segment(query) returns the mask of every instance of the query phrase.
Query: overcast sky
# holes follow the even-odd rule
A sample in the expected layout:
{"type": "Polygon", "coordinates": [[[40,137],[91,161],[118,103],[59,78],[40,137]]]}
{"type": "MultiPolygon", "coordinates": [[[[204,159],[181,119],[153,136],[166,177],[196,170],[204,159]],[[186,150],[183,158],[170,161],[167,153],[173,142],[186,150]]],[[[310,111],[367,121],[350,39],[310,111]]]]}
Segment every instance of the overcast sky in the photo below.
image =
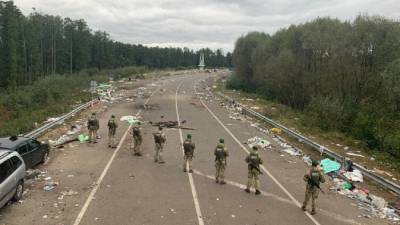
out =
{"type": "Polygon", "coordinates": [[[382,15],[393,19],[400,20],[400,0],[167,0],[163,1],[159,0],[13,0],[25,15],[31,13],[34,6],[38,12],[76,19],[84,19],[92,29],[99,29],[108,32],[114,40],[130,43],[139,43],[148,45],[189,47],[195,49],[209,47],[213,49],[222,48],[231,51],[237,38],[251,31],[261,31],[272,33],[291,24],[297,24],[311,20],[317,17],[324,17],[328,16],[345,20],[352,20],[357,14],[382,15]]]}

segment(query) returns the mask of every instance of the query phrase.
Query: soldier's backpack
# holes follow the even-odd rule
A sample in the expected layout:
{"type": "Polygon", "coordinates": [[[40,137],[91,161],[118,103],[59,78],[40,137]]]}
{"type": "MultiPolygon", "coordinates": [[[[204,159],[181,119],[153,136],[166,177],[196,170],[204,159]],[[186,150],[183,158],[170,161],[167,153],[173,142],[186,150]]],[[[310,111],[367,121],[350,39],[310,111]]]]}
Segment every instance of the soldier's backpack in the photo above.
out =
{"type": "Polygon", "coordinates": [[[222,161],[225,159],[225,154],[224,147],[220,146],[217,146],[216,151],[215,149],[215,153],[216,161],[217,161],[221,162],[222,161]]]}
{"type": "Polygon", "coordinates": [[[88,126],[91,127],[95,127],[96,125],[96,119],[91,117],[92,118],[89,118],[88,122],[88,126]]]}
{"type": "Polygon", "coordinates": [[[114,120],[110,120],[108,123],[108,125],[109,129],[115,131],[117,127],[115,121],[114,120]]]}
{"type": "Polygon", "coordinates": [[[310,179],[309,184],[310,182],[311,186],[319,186],[320,184],[320,174],[318,170],[314,169],[313,168],[310,172],[310,179]]]}
{"type": "Polygon", "coordinates": [[[260,159],[259,159],[258,155],[252,154],[250,154],[249,159],[249,165],[254,168],[255,166],[255,168],[259,168],[260,163],[260,159]]]}
{"type": "Polygon", "coordinates": [[[160,144],[164,143],[165,140],[164,139],[161,134],[162,133],[155,133],[153,134],[154,136],[155,143],[160,144]]]}
{"type": "Polygon", "coordinates": [[[184,148],[185,155],[193,154],[194,150],[193,148],[193,144],[190,141],[186,140],[185,140],[183,144],[183,148],[184,148]]]}
{"type": "Polygon", "coordinates": [[[133,127],[133,135],[137,137],[141,136],[140,135],[140,129],[137,127],[133,127]]]}

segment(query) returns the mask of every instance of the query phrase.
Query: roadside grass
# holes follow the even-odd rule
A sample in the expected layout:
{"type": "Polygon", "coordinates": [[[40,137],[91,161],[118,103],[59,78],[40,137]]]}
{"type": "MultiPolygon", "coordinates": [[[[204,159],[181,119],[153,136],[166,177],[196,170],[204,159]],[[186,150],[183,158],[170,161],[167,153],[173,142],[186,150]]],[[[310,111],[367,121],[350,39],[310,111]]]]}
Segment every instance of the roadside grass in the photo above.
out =
{"type": "Polygon", "coordinates": [[[97,83],[108,82],[108,74],[113,74],[114,78],[120,79],[127,77],[132,77],[136,79],[144,79],[144,73],[149,70],[144,67],[128,67],[111,70],[104,70],[100,71],[96,69],[88,69],[72,75],[53,75],[34,82],[32,85],[18,87],[11,90],[0,90],[0,137],[4,136],[19,135],[28,132],[45,121],[50,117],[53,117],[69,111],[78,105],[91,100],[91,95],[89,89],[91,80],[96,80],[97,83]]]}

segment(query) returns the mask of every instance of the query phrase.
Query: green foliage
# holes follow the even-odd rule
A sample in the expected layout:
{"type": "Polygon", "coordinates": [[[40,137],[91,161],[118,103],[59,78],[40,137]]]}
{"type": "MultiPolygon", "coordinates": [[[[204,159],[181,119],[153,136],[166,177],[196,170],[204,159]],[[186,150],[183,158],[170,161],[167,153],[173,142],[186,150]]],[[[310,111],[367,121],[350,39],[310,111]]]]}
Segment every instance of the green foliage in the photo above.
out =
{"type": "Polygon", "coordinates": [[[86,91],[89,87],[91,80],[97,80],[98,83],[107,81],[107,74],[119,75],[120,78],[136,75],[141,75],[148,70],[143,67],[129,67],[114,70],[100,71],[96,72],[93,69],[82,71],[78,74],[68,75],[53,75],[37,81],[31,85],[23,86],[13,89],[6,90],[0,92],[0,136],[7,136],[21,134],[33,129],[35,122],[40,123],[50,117],[64,113],[70,110],[77,105],[90,100],[91,94],[86,91]]]}
{"type": "Polygon", "coordinates": [[[307,123],[327,131],[340,131],[360,140],[369,148],[387,152],[393,155],[400,156],[400,145],[397,139],[400,128],[400,55],[400,22],[390,20],[376,16],[359,16],[352,22],[342,22],[336,19],[322,18],[303,24],[282,29],[270,36],[263,33],[253,32],[237,40],[233,55],[235,74],[229,81],[227,87],[240,89],[264,95],[267,99],[271,99],[285,104],[303,112],[308,116],[307,123]]]}

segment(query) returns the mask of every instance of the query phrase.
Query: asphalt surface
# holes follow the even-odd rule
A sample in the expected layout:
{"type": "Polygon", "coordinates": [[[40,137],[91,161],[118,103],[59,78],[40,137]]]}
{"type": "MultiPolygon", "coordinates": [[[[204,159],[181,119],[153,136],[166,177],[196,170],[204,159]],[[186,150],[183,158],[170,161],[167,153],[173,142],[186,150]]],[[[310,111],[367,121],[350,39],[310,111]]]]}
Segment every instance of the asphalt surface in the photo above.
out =
{"type": "MultiPolygon", "coordinates": [[[[187,225],[204,224],[226,225],[237,224],[243,225],[266,224],[332,225],[337,224],[386,224],[385,220],[361,218],[356,202],[328,191],[326,195],[320,194],[317,215],[313,216],[300,210],[299,205],[304,199],[305,184],[302,179],[307,167],[300,159],[288,155],[284,155],[277,148],[260,152],[264,162],[264,175],[260,176],[262,195],[258,196],[244,192],[244,186],[247,181],[246,146],[241,143],[254,136],[262,136],[273,142],[271,138],[253,128],[248,122],[229,119],[229,113],[215,100],[200,100],[194,93],[203,91],[204,83],[198,82],[216,74],[194,73],[184,76],[177,76],[158,81],[155,86],[149,87],[154,93],[148,100],[149,109],[139,110],[138,103],[125,103],[114,106],[102,115],[101,124],[105,124],[111,113],[119,116],[140,114],[145,121],[187,120],[184,126],[195,128],[194,131],[171,129],[163,129],[168,139],[163,153],[166,164],[153,163],[154,145],[152,134],[157,129],[147,123],[143,126],[144,140],[142,147],[144,155],[140,157],[134,156],[130,150],[131,138],[128,132],[129,126],[121,121],[117,136],[121,141],[117,149],[107,149],[105,138],[95,145],[81,145],[72,149],[68,149],[46,167],[63,181],[58,189],[70,189],[79,190],[79,195],[66,197],[68,200],[57,200],[58,193],[44,193],[38,190],[22,203],[8,206],[0,211],[0,224],[15,225],[33,224],[82,225],[170,225],[183,224],[187,225]],[[225,175],[227,184],[221,185],[214,182],[215,169],[213,152],[219,138],[224,138],[230,155],[225,175]],[[193,165],[195,172],[191,174],[183,173],[181,141],[188,133],[192,134],[196,147],[193,165]],[[64,204],[62,212],[53,203],[58,201],[64,204]],[[69,180],[64,177],[71,173],[75,174],[74,178],[69,180]],[[63,167],[60,173],[60,163],[64,160],[63,167]]],[[[106,129],[103,125],[100,132],[106,138],[106,129]]]]}

